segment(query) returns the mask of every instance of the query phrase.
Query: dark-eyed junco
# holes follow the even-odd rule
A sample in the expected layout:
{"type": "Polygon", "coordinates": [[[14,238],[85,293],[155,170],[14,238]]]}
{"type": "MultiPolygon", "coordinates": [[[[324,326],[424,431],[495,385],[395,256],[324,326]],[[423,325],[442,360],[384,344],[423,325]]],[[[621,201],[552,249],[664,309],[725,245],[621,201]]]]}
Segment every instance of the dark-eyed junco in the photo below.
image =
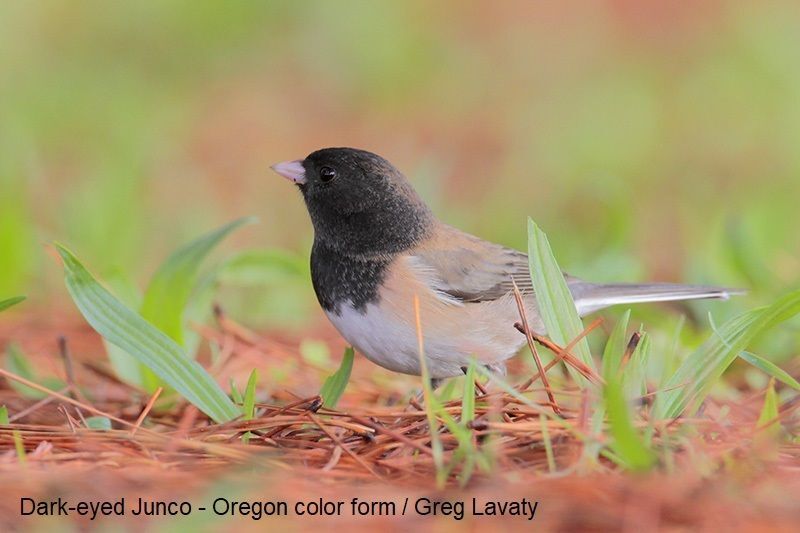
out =
{"type": "MultiPolygon", "coordinates": [[[[473,357],[487,366],[499,367],[519,350],[526,340],[513,326],[520,319],[513,292],[512,279],[523,293],[529,325],[536,333],[545,334],[532,289],[527,254],[467,234],[438,220],[405,178],[390,162],[371,152],[350,148],[327,148],[314,152],[304,159],[279,163],[271,168],[297,185],[302,193],[313,224],[315,236],[311,256],[312,281],[318,300],[333,325],[359,352],[378,365],[397,372],[420,375],[420,366],[413,296],[418,295],[426,361],[432,379],[459,375],[473,357]]],[[[727,298],[730,292],[724,288],[670,284],[593,284],[565,274],[580,316],[611,305],[705,298],[727,298]]]]}

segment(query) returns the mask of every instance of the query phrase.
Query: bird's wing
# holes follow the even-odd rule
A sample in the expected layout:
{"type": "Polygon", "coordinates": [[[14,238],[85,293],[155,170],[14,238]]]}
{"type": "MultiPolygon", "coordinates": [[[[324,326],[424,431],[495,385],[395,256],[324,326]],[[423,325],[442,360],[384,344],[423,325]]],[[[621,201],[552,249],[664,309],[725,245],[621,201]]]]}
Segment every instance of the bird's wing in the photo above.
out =
{"type": "MultiPolygon", "coordinates": [[[[497,300],[512,293],[514,282],[528,301],[532,301],[533,289],[529,273],[528,258],[524,253],[489,242],[449,227],[444,227],[427,246],[417,247],[409,257],[412,268],[440,297],[441,301],[459,305],[497,300]]],[[[744,291],[708,286],[695,286],[664,283],[639,284],[633,283],[602,284],[590,283],[564,273],[565,279],[581,316],[612,305],[711,298],[724,299],[744,291]]]]}
{"type": "Polygon", "coordinates": [[[411,265],[420,274],[426,277],[430,285],[445,298],[449,298],[459,303],[467,303],[492,301],[512,293],[514,282],[524,294],[532,294],[533,290],[529,273],[528,258],[524,253],[489,242],[448,227],[446,232],[437,238],[435,245],[417,248],[410,256],[411,265]]]}

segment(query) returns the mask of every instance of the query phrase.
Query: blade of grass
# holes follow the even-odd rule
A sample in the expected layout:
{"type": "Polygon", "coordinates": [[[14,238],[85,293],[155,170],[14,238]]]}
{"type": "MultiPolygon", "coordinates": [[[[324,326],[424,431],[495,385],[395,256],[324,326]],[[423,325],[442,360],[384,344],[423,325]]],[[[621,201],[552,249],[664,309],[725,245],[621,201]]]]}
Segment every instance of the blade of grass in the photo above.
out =
{"type": "MultiPolygon", "coordinates": [[[[65,386],[64,382],[55,378],[51,378],[39,379],[34,371],[30,361],[20,349],[17,345],[12,343],[7,346],[6,353],[5,367],[10,371],[27,379],[41,384],[51,390],[59,390],[65,386]]],[[[8,381],[12,388],[24,397],[35,399],[41,399],[47,396],[46,394],[17,382],[13,381],[8,381]]]]}
{"type": "Polygon", "coordinates": [[[183,328],[183,340],[181,344],[191,359],[195,359],[202,340],[202,337],[198,331],[189,325],[194,324],[204,324],[209,322],[213,315],[214,299],[219,287],[217,269],[205,273],[198,282],[196,282],[190,299],[184,308],[182,320],[183,328]]]}
{"type": "Polygon", "coordinates": [[[468,365],[463,388],[462,406],[461,423],[466,427],[475,417],[475,368],[476,364],[473,358],[468,365]]]}
{"type": "Polygon", "coordinates": [[[25,300],[27,298],[24,296],[19,296],[1,300],[0,301],[0,312],[11,307],[25,300]]]}
{"type": "Polygon", "coordinates": [[[615,377],[621,369],[621,365],[626,346],[626,334],[631,312],[629,308],[622,316],[609,337],[604,350],[602,365],[602,376],[607,381],[615,377]]]}
{"type": "MultiPolygon", "coordinates": [[[[133,357],[118,347],[108,342],[104,338],[103,343],[112,368],[116,376],[121,380],[137,388],[142,388],[144,383],[143,376],[144,367],[133,357]]],[[[125,305],[133,309],[141,308],[142,294],[138,287],[123,272],[121,268],[116,268],[104,276],[104,281],[112,293],[125,305]]]]}
{"type": "MultiPolygon", "coordinates": [[[[425,409],[436,421],[441,420],[444,425],[457,440],[458,446],[453,454],[449,465],[442,470],[437,472],[437,481],[443,484],[455,468],[461,464],[461,470],[458,477],[460,486],[465,486],[473,474],[475,466],[479,459],[480,453],[472,439],[472,431],[463,420],[459,423],[445,408],[443,403],[431,389],[425,399],[425,409]]],[[[474,379],[475,363],[471,360],[472,372],[472,415],[474,419],[474,393],[475,383],[474,379]]],[[[428,374],[426,361],[424,367],[424,375],[428,374]]],[[[440,439],[437,431],[435,438],[440,439]]],[[[465,390],[469,387],[465,382],[465,390]]],[[[470,408],[466,407],[468,413],[470,408]]],[[[462,408],[462,418],[464,412],[462,408]]],[[[467,372],[469,375],[469,366],[467,372]]]]}
{"type": "Polygon", "coordinates": [[[197,363],[189,359],[178,344],[135,312],[124,305],[96,281],[75,256],[63,246],[56,244],[56,249],[64,261],[66,285],[75,304],[92,327],[110,342],[118,346],[147,366],[185,398],[217,422],[223,422],[238,417],[240,412],[210,375],[197,363]]]}
{"type": "Polygon", "coordinates": [[[438,400],[442,403],[446,403],[456,398],[456,386],[457,380],[451,379],[445,382],[437,391],[438,400]]]}
{"type": "Polygon", "coordinates": [[[546,419],[543,414],[539,413],[539,418],[542,434],[542,440],[544,444],[549,473],[555,473],[557,469],[557,466],[555,462],[554,454],[552,444],[546,419]]]}
{"type": "Polygon", "coordinates": [[[308,273],[308,260],[304,257],[284,250],[274,249],[257,249],[243,251],[226,260],[220,268],[219,276],[227,285],[236,285],[247,286],[285,281],[289,277],[301,278],[308,273]]]}
{"type": "MultiPolygon", "coordinates": [[[[6,352],[5,367],[10,371],[32,381],[37,381],[29,362],[16,345],[12,343],[7,347],[6,352]]],[[[11,381],[10,384],[13,389],[23,396],[35,399],[40,399],[46,396],[45,394],[25,386],[19,383],[11,381]]]]}
{"type": "Polygon", "coordinates": [[[323,399],[325,406],[329,408],[335,408],[343,393],[349,381],[352,369],[354,358],[354,349],[351,347],[346,347],[339,369],[326,379],[320,391],[320,395],[323,399]]]}
{"type": "Polygon", "coordinates": [[[738,316],[727,322],[681,364],[677,370],[667,381],[664,388],[673,388],[657,395],[654,411],[656,418],[674,418],[684,413],[691,404],[693,408],[689,411],[690,415],[699,407],[711,387],[728,367],[757,336],[800,313],[800,289],[782,297],[770,306],[754,310],[738,316]]]}
{"type": "MultiPolygon", "coordinates": [[[[23,440],[19,431],[15,429],[12,432],[12,436],[14,443],[16,452],[20,463],[25,464],[27,460],[27,458],[23,440]]],[[[4,425],[6,426],[10,425],[8,411],[6,406],[2,405],[0,408],[0,425],[4,425]]]]}
{"type": "Polygon", "coordinates": [[[681,337],[686,320],[686,315],[680,315],[673,331],[669,350],[664,354],[661,366],[660,380],[658,381],[659,388],[662,388],[667,379],[677,370],[681,362],[680,352],[681,344],[681,337]]]}
{"type": "Polygon", "coordinates": [[[204,235],[176,250],[164,261],[153,276],[145,292],[141,308],[141,315],[152,324],[178,343],[182,344],[184,334],[182,316],[197,280],[199,265],[212,249],[225,237],[240,226],[254,222],[256,218],[248,217],[236,220],[204,235]]]}
{"type": "MultiPolygon", "coordinates": [[[[140,310],[142,317],[175,341],[181,346],[185,346],[184,316],[191,296],[196,286],[200,264],[215,246],[230,233],[241,226],[256,221],[252,216],[236,220],[206,234],[179,248],[169,255],[154,274],[145,292],[140,310]]],[[[146,368],[142,373],[142,386],[151,393],[161,384],[146,368]]]]}
{"type": "MultiPolygon", "coordinates": [[[[793,388],[800,391],[800,384],[792,376],[770,361],[763,358],[751,352],[743,351],[738,354],[740,358],[771,376],[793,388]]],[[[710,313],[709,314],[709,320],[712,330],[719,336],[718,329],[710,313]]]]}
{"type": "MultiPolygon", "coordinates": [[[[465,373],[460,424],[456,423],[455,419],[449,414],[440,400],[436,399],[433,409],[436,416],[444,421],[445,425],[456,437],[459,445],[453,456],[448,472],[458,464],[463,463],[459,477],[459,483],[462,487],[466,485],[474,472],[476,464],[487,466],[488,462],[473,440],[470,424],[475,418],[475,394],[476,390],[475,375],[476,361],[471,359],[465,373]]],[[[455,382],[451,379],[449,384],[455,382]]]]}
{"type": "Polygon", "coordinates": [[[463,487],[469,480],[473,472],[480,453],[472,439],[472,430],[463,423],[459,424],[455,419],[447,410],[434,393],[431,397],[431,405],[430,409],[437,420],[441,420],[446,428],[450,431],[456,439],[458,446],[453,455],[450,463],[444,471],[443,478],[445,479],[449,476],[450,472],[460,464],[462,468],[459,476],[459,485],[463,487]]]}
{"type": "MultiPolygon", "coordinates": [[[[578,316],[577,310],[563,273],[556,261],[544,232],[529,217],[528,222],[528,242],[529,268],[539,312],[549,336],[556,344],[565,346],[580,335],[584,328],[583,324],[578,316]]],[[[577,358],[591,369],[596,370],[586,339],[581,339],[574,347],[572,352],[577,358]]],[[[566,367],[574,380],[583,388],[588,387],[589,381],[571,367],[566,367]]]]}
{"type": "Polygon", "coordinates": [[[243,405],[244,401],[241,392],[239,391],[233,378],[230,378],[229,382],[231,391],[231,397],[234,403],[239,405],[243,405]]]}
{"type": "Polygon", "coordinates": [[[443,471],[440,476],[443,483],[454,469],[460,464],[462,468],[459,476],[459,485],[463,487],[469,481],[480,453],[472,440],[472,430],[464,424],[459,424],[455,419],[445,408],[436,396],[432,394],[430,410],[435,418],[442,421],[444,425],[456,439],[458,446],[452,456],[450,463],[443,471]]]}
{"type": "MultiPolygon", "coordinates": [[[[243,415],[242,420],[252,420],[255,416],[255,397],[258,375],[257,369],[254,368],[249,377],[244,396],[242,409],[243,415]]],[[[251,432],[246,432],[242,438],[243,444],[248,444],[251,436],[251,432]]]]}
{"type": "Polygon", "coordinates": [[[128,384],[140,389],[145,388],[145,379],[144,377],[146,368],[132,356],[119,347],[104,340],[105,349],[110,363],[116,377],[128,384]]]}
{"type": "Polygon", "coordinates": [[[258,378],[258,373],[257,369],[253,369],[248,380],[243,401],[243,420],[252,420],[255,415],[255,395],[258,378]]]}
{"type": "Polygon", "coordinates": [[[431,445],[436,473],[436,483],[439,488],[443,488],[446,480],[447,472],[444,466],[444,452],[443,447],[439,433],[438,422],[435,414],[433,408],[434,397],[424,351],[424,344],[421,321],[419,299],[415,293],[414,298],[414,304],[415,322],[418,345],[418,352],[420,363],[421,375],[426,416],[428,423],[431,436],[431,445]]]}
{"type": "Polygon", "coordinates": [[[800,383],[785,371],[773,363],[753,353],[746,351],[739,352],[739,357],[764,372],[794,389],[800,391],[800,383]]]}
{"type": "Polygon", "coordinates": [[[753,440],[754,449],[758,450],[760,456],[769,460],[777,460],[779,456],[779,445],[782,429],[780,422],[777,397],[774,386],[775,381],[773,377],[770,381],[765,394],[764,401],[755,429],[755,434],[753,440]]]}
{"type": "Polygon", "coordinates": [[[647,393],[646,368],[646,364],[650,356],[651,350],[651,337],[641,329],[638,332],[638,341],[632,340],[637,343],[627,363],[623,363],[624,366],[621,381],[626,397],[631,398],[641,396],[647,393]]]}
{"type": "Polygon", "coordinates": [[[774,379],[771,379],[766,391],[762,408],[756,426],[757,433],[756,438],[757,440],[761,439],[774,441],[780,434],[781,430],[781,426],[779,422],[779,414],[777,397],[774,386],[774,379]]]}
{"type": "MultiPolygon", "coordinates": [[[[604,381],[608,382],[619,378],[623,371],[622,361],[626,350],[626,334],[630,317],[630,309],[627,309],[619,320],[609,336],[604,349],[601,369],[604,381]]],[[[600,442],[599,437],[602,433],[605,421],[606,409],[605,403],[598,403],[591,416],[590,426],[592,435],[598,437],[594,442],[590,442],[584,447],[582,464],[589,469],[596,467],[599,454],[603,451],[604,445],[600,442]]]]}
{"type": "Polygon", "coordinates": [[[608,413],[609,425],[609,430],[613,440],[610,446],[613,451],[613,456],[619,458],[625,466],[632,470],[643,471],[650,469],[656,463],[656,456],[646,445],[644,440],[637,432],[633,424],[629,407],[624,395],[622,384],[618,378],[613,377],[607,380],[604,390],[605,407],[608,413]]]}

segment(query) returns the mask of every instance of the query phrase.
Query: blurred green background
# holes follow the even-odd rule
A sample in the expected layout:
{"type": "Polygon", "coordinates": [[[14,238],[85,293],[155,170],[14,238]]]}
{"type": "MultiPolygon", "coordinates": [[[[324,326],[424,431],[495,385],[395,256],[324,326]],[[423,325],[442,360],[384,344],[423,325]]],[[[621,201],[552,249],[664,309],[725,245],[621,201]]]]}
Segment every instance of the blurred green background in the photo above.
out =
{"type": "MultiPolygon", "coordinates": [[[[800,6],[795,2],[739,2],[643,3],[631,0],[575,5],[528,2],[407,1],[225,2],[174,0],[123,2],[50,0],[0,3],[0,298],[23,292],[40,306],[67,302],[60,269],[46,245],[55,239],[70,245],[101,278],[121,274],[141,284],[173,247],[240,215],[259,215],[261,223],[235,234],[227,249],[284,248],[306,260],[312,232],[299,194],[267,168],[276,161],[299,158],[323,146],[356,146],[382,154],[405,172],[444,220],[481,236],[524,249],[527,214],[548,233],[561,264],[571,273],[595,280],[656,280],[718,283],[754,288],[749,301],[714,310],[726,314],[768,300],[800,282],[800,6]]],[[[222,293],[244,322],[266,327],[299,324],[316,312],[310,282],[267,283],[245,294],[222,293]]]]}

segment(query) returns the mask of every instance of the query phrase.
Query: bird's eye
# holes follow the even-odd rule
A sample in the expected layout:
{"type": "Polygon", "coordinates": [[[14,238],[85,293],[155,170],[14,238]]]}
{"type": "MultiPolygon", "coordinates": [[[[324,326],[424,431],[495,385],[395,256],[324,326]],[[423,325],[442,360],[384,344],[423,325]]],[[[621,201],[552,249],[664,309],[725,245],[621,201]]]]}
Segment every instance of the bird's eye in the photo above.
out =
{"type": "Polygon", "coordinates": [[[337,175],[336,170],[332,168],[327,166],[323,166],[319,172],[320,178],[322,182],[328,182],[334,179],[337,175]]]}

